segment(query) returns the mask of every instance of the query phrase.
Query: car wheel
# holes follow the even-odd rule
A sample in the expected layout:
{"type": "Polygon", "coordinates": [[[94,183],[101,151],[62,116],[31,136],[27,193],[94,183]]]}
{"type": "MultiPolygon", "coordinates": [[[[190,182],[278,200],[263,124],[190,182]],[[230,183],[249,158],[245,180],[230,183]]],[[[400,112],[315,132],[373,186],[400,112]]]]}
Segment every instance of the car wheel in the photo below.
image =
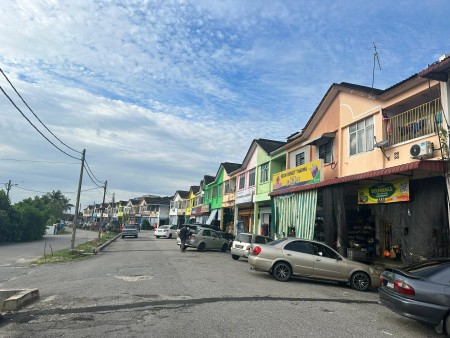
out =
{"type": "Polygon", "coordinates": [[[361,272],[355,272],[351,277],[350,283],[352,288],[358,291],[366,291],[370,286],[370,278],[368,274],[360,271],[361,272]]]}
{"type": "Polygon", "coordinates": [[[221,249],[221,252],[226,252],[228,248],[228,244],[225,243],[225,245],[224,243],[221,249]]]}
{"type": "Polygon", "coordinates": [[[238,260],[240,257],[241,256],[235,255],[233,253],[232,257],[234,260],[238,260]]]}
{"type": "Polygon", "coordinates": [[[204,251],[206,247],[205,243],[200,243],[197,249],[199,251],[204,251]]]}
{"type": "Polygon", "coordinates": [[[156,236],[156,238],[160,238],[160,236],[156,236]]]}
{"type": "Polygon", "coordinates": [[[273,270],[273,276],[279,281],[285,282],[286,281],[291,277],[292,272],[291,268],[289,264],[285,262],[279,262],[274,265],[273,270]]]}
{"type": "Polygon", "coordinates": [[[122,236],[122,238],[123,240],[125,236],[122,236]]]}
{"type": "Polygon", "coordinates": [[[172,238],[172,234],[169,234],[168,238],[171,239],[172,238]]]}

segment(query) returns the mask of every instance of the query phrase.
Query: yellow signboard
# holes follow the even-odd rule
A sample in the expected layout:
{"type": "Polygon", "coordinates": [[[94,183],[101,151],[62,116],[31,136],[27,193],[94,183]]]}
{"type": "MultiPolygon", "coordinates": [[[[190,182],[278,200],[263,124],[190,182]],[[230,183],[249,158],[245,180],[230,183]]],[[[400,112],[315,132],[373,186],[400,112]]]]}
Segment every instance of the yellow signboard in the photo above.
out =
{"type": "Polygon", "coordinates": [[[322,160],[316,160],[291,169],[280,172],[273,175],[272,180],[273,191],[279,191],[285,189],[307,185],[317,183],[321,181],[322,160]]]}
{"type": "Polygon", "coordinates": [[[387,203],[404,202],[410,200],[409,189],[409,178],[403,178],[395,181],[379,183],[369,186],[360,186],[358,189],[358,204],[370,204],[387,203]]]}

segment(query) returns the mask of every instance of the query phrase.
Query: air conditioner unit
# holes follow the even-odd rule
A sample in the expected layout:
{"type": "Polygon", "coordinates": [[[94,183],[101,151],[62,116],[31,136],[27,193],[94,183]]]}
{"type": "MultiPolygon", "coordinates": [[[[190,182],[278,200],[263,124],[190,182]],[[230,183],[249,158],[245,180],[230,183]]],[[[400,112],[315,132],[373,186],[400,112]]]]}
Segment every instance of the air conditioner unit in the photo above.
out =
{"type": "Polygon", "coordinates": [[[411,158],[416,159],[421,159],[428,158],[432,157],[433,151],[433,143],[429,141],[425,141],[418,144],[415,144],[411,146],[410,150],[410,154],[411,158]]]}

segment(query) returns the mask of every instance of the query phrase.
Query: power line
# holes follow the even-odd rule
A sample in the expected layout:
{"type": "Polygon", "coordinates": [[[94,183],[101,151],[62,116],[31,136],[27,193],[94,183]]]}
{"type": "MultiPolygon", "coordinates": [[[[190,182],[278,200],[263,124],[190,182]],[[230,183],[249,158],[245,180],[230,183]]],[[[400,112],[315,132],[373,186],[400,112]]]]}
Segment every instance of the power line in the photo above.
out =
{"type": "MultiPolygon", "coordinates": [[[[50,191],[39,191],[31,189],[24,188],[19,186],[16,186],[16,188],[27,191],[38,193],[46,194],[50,191]]],[[[100,187],[96,187],[92,188],[81,190],[83,192],[95,190],[98,190],[99,188],[100,187]]],[[[73,194],[78,192],[76,191],[72,191],[74,192],[60,192],[63,194],[73,194]]],[[[102,188],[101,186],[100,188],[102,188]]]]}
{"type": "Polygon", "coordinates": [[[25,115],[21,110],[14,102],[4,90],[2,86],[0,84],[0,89],[3,93],[9,100],[13,105],[21,114],[33,127],[38,133],[42,136],[51,144],[60,151],[66,155],[72,158],[78,160],[82,160],[67,153],[63,150],[61,149],[51,141],[34,125],[25,115]]]}
{"type": "Polygon", "coordinates": [[[39,163],[43,163],[60,164],[78,164],[80,163],[72,162],[68,162],[52,161],[34,160],[13,159],[10,158],[0,158],[0,160],[5,161],[25,162],[39,163]]]}
{"type": "Polygon", "coordinates": [[[92,175],[97,181],[98,183],[102,184],[106,183],[105,182],[98,180],[93,173],[86,160],[85,159],[85,163],[87,168],[92,175]]]}
{"type": "Polygon", "coordinates": [[[63,142],[44,124],[34,112],[19,93],[6,75],[0,67],[0,71],[8,82],[19,97],[26,106],[32,113],[36,118],[52,136],[53,136],[62,144],[71,150],[80,154],[81,154],[81,152],[74,149],[69,146],[63,142]]]}

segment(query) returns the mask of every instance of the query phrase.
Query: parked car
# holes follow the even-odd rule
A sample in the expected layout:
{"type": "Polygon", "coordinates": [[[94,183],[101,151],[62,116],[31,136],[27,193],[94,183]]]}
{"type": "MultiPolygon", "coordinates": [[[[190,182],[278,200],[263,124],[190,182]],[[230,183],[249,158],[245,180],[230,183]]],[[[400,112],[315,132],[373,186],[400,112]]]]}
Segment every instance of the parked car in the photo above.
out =
{"type": "Polygon", "coordinates": [[[122,238],[129,237],[133,237],[137,238],[138,236],[138,231],[135,225],[134,224],[130,224],[124,226],[121,234],[122,238]]]}
{"type": "Polygon", "coordinates": [[[156,238],[165,237],[170,239],[172,238],[176,238],[177,236],[177,225],[164,225],[159,227],[155,230],[154,234],[156,238]]]}
{"type": "Polygon", "coordinates": [[[224,238],[228,240],[228,250],[231,250],[232,244],[235,237],[233,234],[226,232],[218,231],[219,235],[224,238]]]}
{"type": "Polygon", "coordinates": [[[380,283],[379,272],[373,268],[366,264],[349,260],[338,253],[327,245],[315,241],[293,238],[284,238],[264,244],[257,244],[253,245],[248,261],[252,270],[269,272],[276,280],[284,282],[295,276],[346,283],[349,282],[352,288],[359,291],[365,291],[372,287],[377,287],[380,283]]]}
{"type": "Polygon", "coordinates": [[[250,233],[239,233],[233,242],[231,248],[230,247],[232,257],[235,261],[242,257],[248,258],[251,248],[252,244],[265,244],[274,240],[269,237],[263,236],[250,233]]]}
{"type": "Polygon", "coordinates": [[[434,326],[436,330],[440,333],[446,332],[447,336],[450,336],[450,258],[447,258],[429,260],[399,268],[386,268],[381,275],[381,284],[379,290],[379,299],[380,303],[395,312],[406,317],[434,326]]]}
{"type": "Polygon", "coordinates": [[[134,225],[139,232],[140,230],[140,224],[138,223],[130,223],[130,225],[134,225]]]}
{"type": "MultiPolygon", "coordinates": [[[[188,228],[191,234],[196,232],[200,227],[198,224],[187,224],[188,226],[188,228]]],[[[181,229],[182,228],[186,225],[185,224],[181,224],[183,225],[179,226],[177,230],[176,229],[177,236],[177,238],[181,229]]]]}
{"type": "MultiPolygon", "coordinates": [[[[219,233],[211,229],[203,228],[198,227],[194,234],[192,232],[186,241],[186,247],[191,247],[195,248],[199,251],[210,250],[219,250],[223,252],[226,252],[228,248],[228,240],[220,236],[219,233]]],[[[177,245],[181,245],[181,240],[178,236],[177,241],[177,245]]]]}

